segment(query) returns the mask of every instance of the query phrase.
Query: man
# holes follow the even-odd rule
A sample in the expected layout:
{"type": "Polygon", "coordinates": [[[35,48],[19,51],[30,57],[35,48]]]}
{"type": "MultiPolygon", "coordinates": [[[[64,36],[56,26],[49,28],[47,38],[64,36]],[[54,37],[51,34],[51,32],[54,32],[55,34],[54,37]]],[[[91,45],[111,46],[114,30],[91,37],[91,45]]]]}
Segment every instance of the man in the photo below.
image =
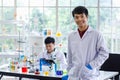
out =
{"type": "Polygon", "coordinates": [[[53,60],[56,64],[56,61],[59,61],[59,64],[62,66],[60,66],[62,70],[65,70],[67,68],[67,64],[66,59],[64,53],[62,53],[55,48],[55,39],[52,37],[47,37],[44,42],[45,44],[46,49],[43,53],[41,57],[41,58],[45,58],[47,60],[53,60]]]}
{"type": "Polygon", "coordinates": [[[74,8],[72,12],[72,13],[74,20],[76,23],[78,27],[78,29],[70,34],[68,38],[68,69],[67,67],[68,73],[68,80],[98,80],[99,73],[99,69],[103,63],[104,63],[107,58],[108,58],[109,54],[107,50],[107,48],[104,42],[104,40],[101,34],[88,25],[88,10],[83,6],[79,6],[75,8],[74,8]]]}

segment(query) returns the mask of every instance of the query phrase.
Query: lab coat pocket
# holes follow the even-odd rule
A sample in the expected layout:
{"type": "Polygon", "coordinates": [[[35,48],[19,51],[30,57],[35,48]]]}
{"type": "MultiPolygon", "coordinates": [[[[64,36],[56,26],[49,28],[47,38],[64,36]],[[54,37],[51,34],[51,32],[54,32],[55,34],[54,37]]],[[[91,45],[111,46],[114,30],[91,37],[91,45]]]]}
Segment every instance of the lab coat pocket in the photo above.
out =
{"type": "Polygon", "coordinates": [[[97,80],[98,76],[98,71],[95,69],[93,69],[91,70],[86,67],[83,67],[81,75],[81,78],[84,80],[97,80]]]}
{"type": "Polygon", "coordinates": [[[84,77],[91,77],[95,75],[95,71],[97,70],[91,69],[93,70],[88,69],[85,65],[82,70],[83,70],[81,74],[83,78],[84,77]]]}

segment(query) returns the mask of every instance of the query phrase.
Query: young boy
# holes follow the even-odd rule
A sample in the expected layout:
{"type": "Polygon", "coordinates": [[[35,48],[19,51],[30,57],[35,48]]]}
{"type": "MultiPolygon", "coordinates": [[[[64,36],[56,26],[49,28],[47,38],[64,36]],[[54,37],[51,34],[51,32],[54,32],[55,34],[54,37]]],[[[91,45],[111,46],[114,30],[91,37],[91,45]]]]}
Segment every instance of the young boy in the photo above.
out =
{"type": "Polygon", "coordinates": [[[62,53],[55,48],[55,39],[52,37],[47,37],[44,42],[45,44],[46,49],[43,53],[41,57],[42,58],[44,58],[46,60],[53,60],[54,62],[59,61],[60,64],[62,69],[63,69],[63,70],[67,68],[67,64],[66,59],[64,53],[62,53]]]}

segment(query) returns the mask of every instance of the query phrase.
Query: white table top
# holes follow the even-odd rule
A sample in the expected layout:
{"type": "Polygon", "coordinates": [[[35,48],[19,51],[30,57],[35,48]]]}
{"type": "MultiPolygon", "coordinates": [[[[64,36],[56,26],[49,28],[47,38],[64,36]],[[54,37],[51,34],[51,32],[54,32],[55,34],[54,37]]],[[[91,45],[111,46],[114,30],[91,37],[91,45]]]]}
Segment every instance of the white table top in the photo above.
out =
{"type": "Polygon", "coordinates": [[[102,80],[106,80],[115,76],[119,74],[119,72],[115,72],[107,71],[100,71],[100,75],[99,79],[102,80]]]}
{"type": "MultiPolygon", "coordinates": [[[[115,76],[119,74],[119,72],[115,72],[107,71],[100,71],[100,73],[99,80],[106,80],[115,76]]],[[[20,73],[18,72],[12,72],[10,73],[20,73]]],[[[34,75],[36,74],[32,74],[28,73],[30,75],[34,75]]],[[[9,71],[5,70],[7,71],[4,72],[9,72],[11,71],[9,71]]],[[[63,77],[61,76],[56,76],[57,77],[63,77]]],[[[51,77],[55,77],[55,76],[51,76],[51,77]]],[[[0,69],[0,71],[1,71],[1,70],[0,69]]],[[[3,71],[4,71],[4,70],[3,69],[3,71]]]]}

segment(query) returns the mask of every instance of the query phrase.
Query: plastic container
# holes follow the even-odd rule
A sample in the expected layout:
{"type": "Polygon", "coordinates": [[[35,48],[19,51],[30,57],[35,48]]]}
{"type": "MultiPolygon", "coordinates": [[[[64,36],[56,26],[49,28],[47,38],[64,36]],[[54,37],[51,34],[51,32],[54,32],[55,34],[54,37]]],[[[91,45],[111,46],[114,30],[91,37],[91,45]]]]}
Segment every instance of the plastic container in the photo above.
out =
{"type": "Polygon", "coordinates": [[[59,60],[57,60],[56,63],[56,75],[63,75],[63,72],[62,67],[59,60]]]}

